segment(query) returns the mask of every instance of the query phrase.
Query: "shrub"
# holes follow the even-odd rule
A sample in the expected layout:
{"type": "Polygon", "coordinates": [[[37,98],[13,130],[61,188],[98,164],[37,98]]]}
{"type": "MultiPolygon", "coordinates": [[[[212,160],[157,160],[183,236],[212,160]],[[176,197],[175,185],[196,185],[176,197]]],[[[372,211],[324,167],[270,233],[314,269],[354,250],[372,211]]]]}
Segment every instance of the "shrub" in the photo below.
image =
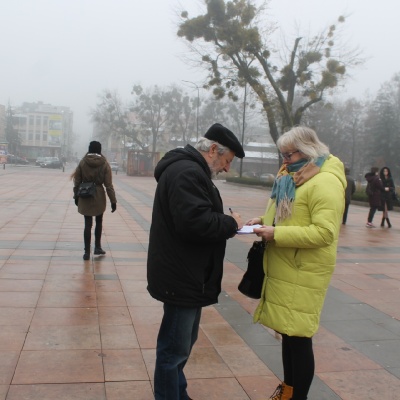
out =
{"type": "Polygon", "coordinates": [[[272,188],[273,182],[263,182],[261,181],[257,178],[251,178],[241,177],[243,178],[237,177],[226,177],[226,181],[239,184],[243,184],[257,186],[268,187],[272,188]]]}

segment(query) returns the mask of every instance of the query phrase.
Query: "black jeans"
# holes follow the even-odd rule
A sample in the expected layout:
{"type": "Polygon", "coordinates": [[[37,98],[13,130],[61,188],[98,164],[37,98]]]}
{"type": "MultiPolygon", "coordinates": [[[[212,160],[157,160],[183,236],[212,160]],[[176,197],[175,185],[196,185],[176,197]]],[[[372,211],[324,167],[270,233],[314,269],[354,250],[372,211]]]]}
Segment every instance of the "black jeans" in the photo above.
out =
{"type": "Polygon", "coordinates": [[[368,222],[371,223],[372,223],[374,216],[378,208],[379,207],[371,207],[369,211],[368,218],[368,222]]]}
{"type": "Polygon", "coordinates": [[[293,387],[293,395],[292,400],[306,400],[314,375],[315,365],[312,344],[312,338],[300,337],[291,337],[286,335],[282,335],[282,354],[284,374],[284,382],[288,385],[293,387]]]}
{"type": "MultiPolygon", "coordinates": [[[[84,232],[84,238],[85,252],[90,252],[91,238],[91,233],[93,222],[93,217],[91,216],[84,216],[85,223],[84,232]]],[[[102,214],[95,217],[96,222],[95,231],[95,247],[101,247],[101,240],[102,228],[103,214],[102,214]]]]}

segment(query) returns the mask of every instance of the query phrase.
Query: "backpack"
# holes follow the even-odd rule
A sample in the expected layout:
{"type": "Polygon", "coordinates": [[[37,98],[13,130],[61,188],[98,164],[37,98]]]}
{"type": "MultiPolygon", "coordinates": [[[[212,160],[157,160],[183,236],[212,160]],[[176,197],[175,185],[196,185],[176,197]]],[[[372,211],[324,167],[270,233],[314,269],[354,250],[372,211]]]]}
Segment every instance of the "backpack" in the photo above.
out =
{"type": "Polygon", "coordinates": [[[374,193],[371,187],[371,185],[368,181],[366,188],[366,190],[365,191],[368,196],[372,196],[374,193]]]}

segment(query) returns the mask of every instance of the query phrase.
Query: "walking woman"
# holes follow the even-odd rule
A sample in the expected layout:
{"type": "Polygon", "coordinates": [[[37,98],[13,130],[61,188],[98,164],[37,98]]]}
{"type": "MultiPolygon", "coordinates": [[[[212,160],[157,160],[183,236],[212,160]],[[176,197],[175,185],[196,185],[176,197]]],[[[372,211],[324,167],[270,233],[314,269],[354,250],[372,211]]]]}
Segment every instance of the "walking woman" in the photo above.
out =
{"type": "Polygon", "coordinates": [[[252,218],[247,225],[262,224],[261,228],[255,228],[254,232],[267,243],[264,255],[264,266],[265,276],[260,302],[254,314],[254,320],[280,333],[282,337],[282,355],[284,380],[269,399],[278,400],[306,400],[314,375],[315,366],[312,339],[319,326],[321,312],[331,277],[335,267],[338,239],[344,209],[346,180],[343,163],[329,152],[328,147],[320,141],[313,129],[298,126],[283,134],[277,141],[278,148],[284,160],[275,180],[266,211],[264,216],[252,218]]]}
{"type": "Polygon", "coordinates": [[[389,228],[393,227],[392,226],[389,219],[388,212],[389,211],[393,210],[393,197],[395,192],[395,188],[394,181],[392,177],[390,169],[387,167],[383,167],[380,171],[380,178],[384,187],[384,191],[381,192],[381,203],[383,214],[382,216],[381,227],[384,227],[386,221],[389,228]]]}
{"type": "Polygon", "coordinates": [[[103,215],[106,208],[106,204],[105,189],[111,203],[111,212],[116,211],[116,198],[114,188],[112,182],[112,174],[110,166],[107,160],[101,153],[101,143],[97,141],[92,141],[89,145],[88,152],[81,160],[72,176],[74,184],[74,198],[80,214],[84,215],[85,226],[84,227],[84,251],[83,260],[90,260],[91,234],[94,216],[96,222],[94,234],[95,238],[94,255],[104,255],[107,253],[102,249],[101,242],[103,215]],[[96,190],[93,197],[83,198],[77,196],[77,192],[79,187],[82,182],[95,182],[96,186],[96,190]]]}
{"type": "Polygon", "coordinates": [[[375,226],[372,222],[375,214],[377,210],[382,210],[382,198],[381,194],[385,189],[379,176],[379,167],[372,167],[370,172],[365,174],[365,178],[367,182],[366,193],[368,197],[369,206],[370,206],[368,217],[366,225],[367,228],[375,228],[375,226]]]}

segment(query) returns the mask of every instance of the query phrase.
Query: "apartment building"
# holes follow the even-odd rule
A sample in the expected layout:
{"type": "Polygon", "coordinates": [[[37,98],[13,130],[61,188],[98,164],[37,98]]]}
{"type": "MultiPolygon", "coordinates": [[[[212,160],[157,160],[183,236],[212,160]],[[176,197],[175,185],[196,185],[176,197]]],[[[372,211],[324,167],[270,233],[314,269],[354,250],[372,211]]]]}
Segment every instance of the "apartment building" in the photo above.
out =
{"type": "Polygon", "coordinates": [[[31,103],[26,102],[13,110],[13,127],[17,131],[21,141],[18,151],[19,155],[33,161],[38,157],[43,156],[52,156],[67,160],[72,156],[73,128],[73,114],[69,107],[59,106],[55,106],[41,102],[31,103]]]}

